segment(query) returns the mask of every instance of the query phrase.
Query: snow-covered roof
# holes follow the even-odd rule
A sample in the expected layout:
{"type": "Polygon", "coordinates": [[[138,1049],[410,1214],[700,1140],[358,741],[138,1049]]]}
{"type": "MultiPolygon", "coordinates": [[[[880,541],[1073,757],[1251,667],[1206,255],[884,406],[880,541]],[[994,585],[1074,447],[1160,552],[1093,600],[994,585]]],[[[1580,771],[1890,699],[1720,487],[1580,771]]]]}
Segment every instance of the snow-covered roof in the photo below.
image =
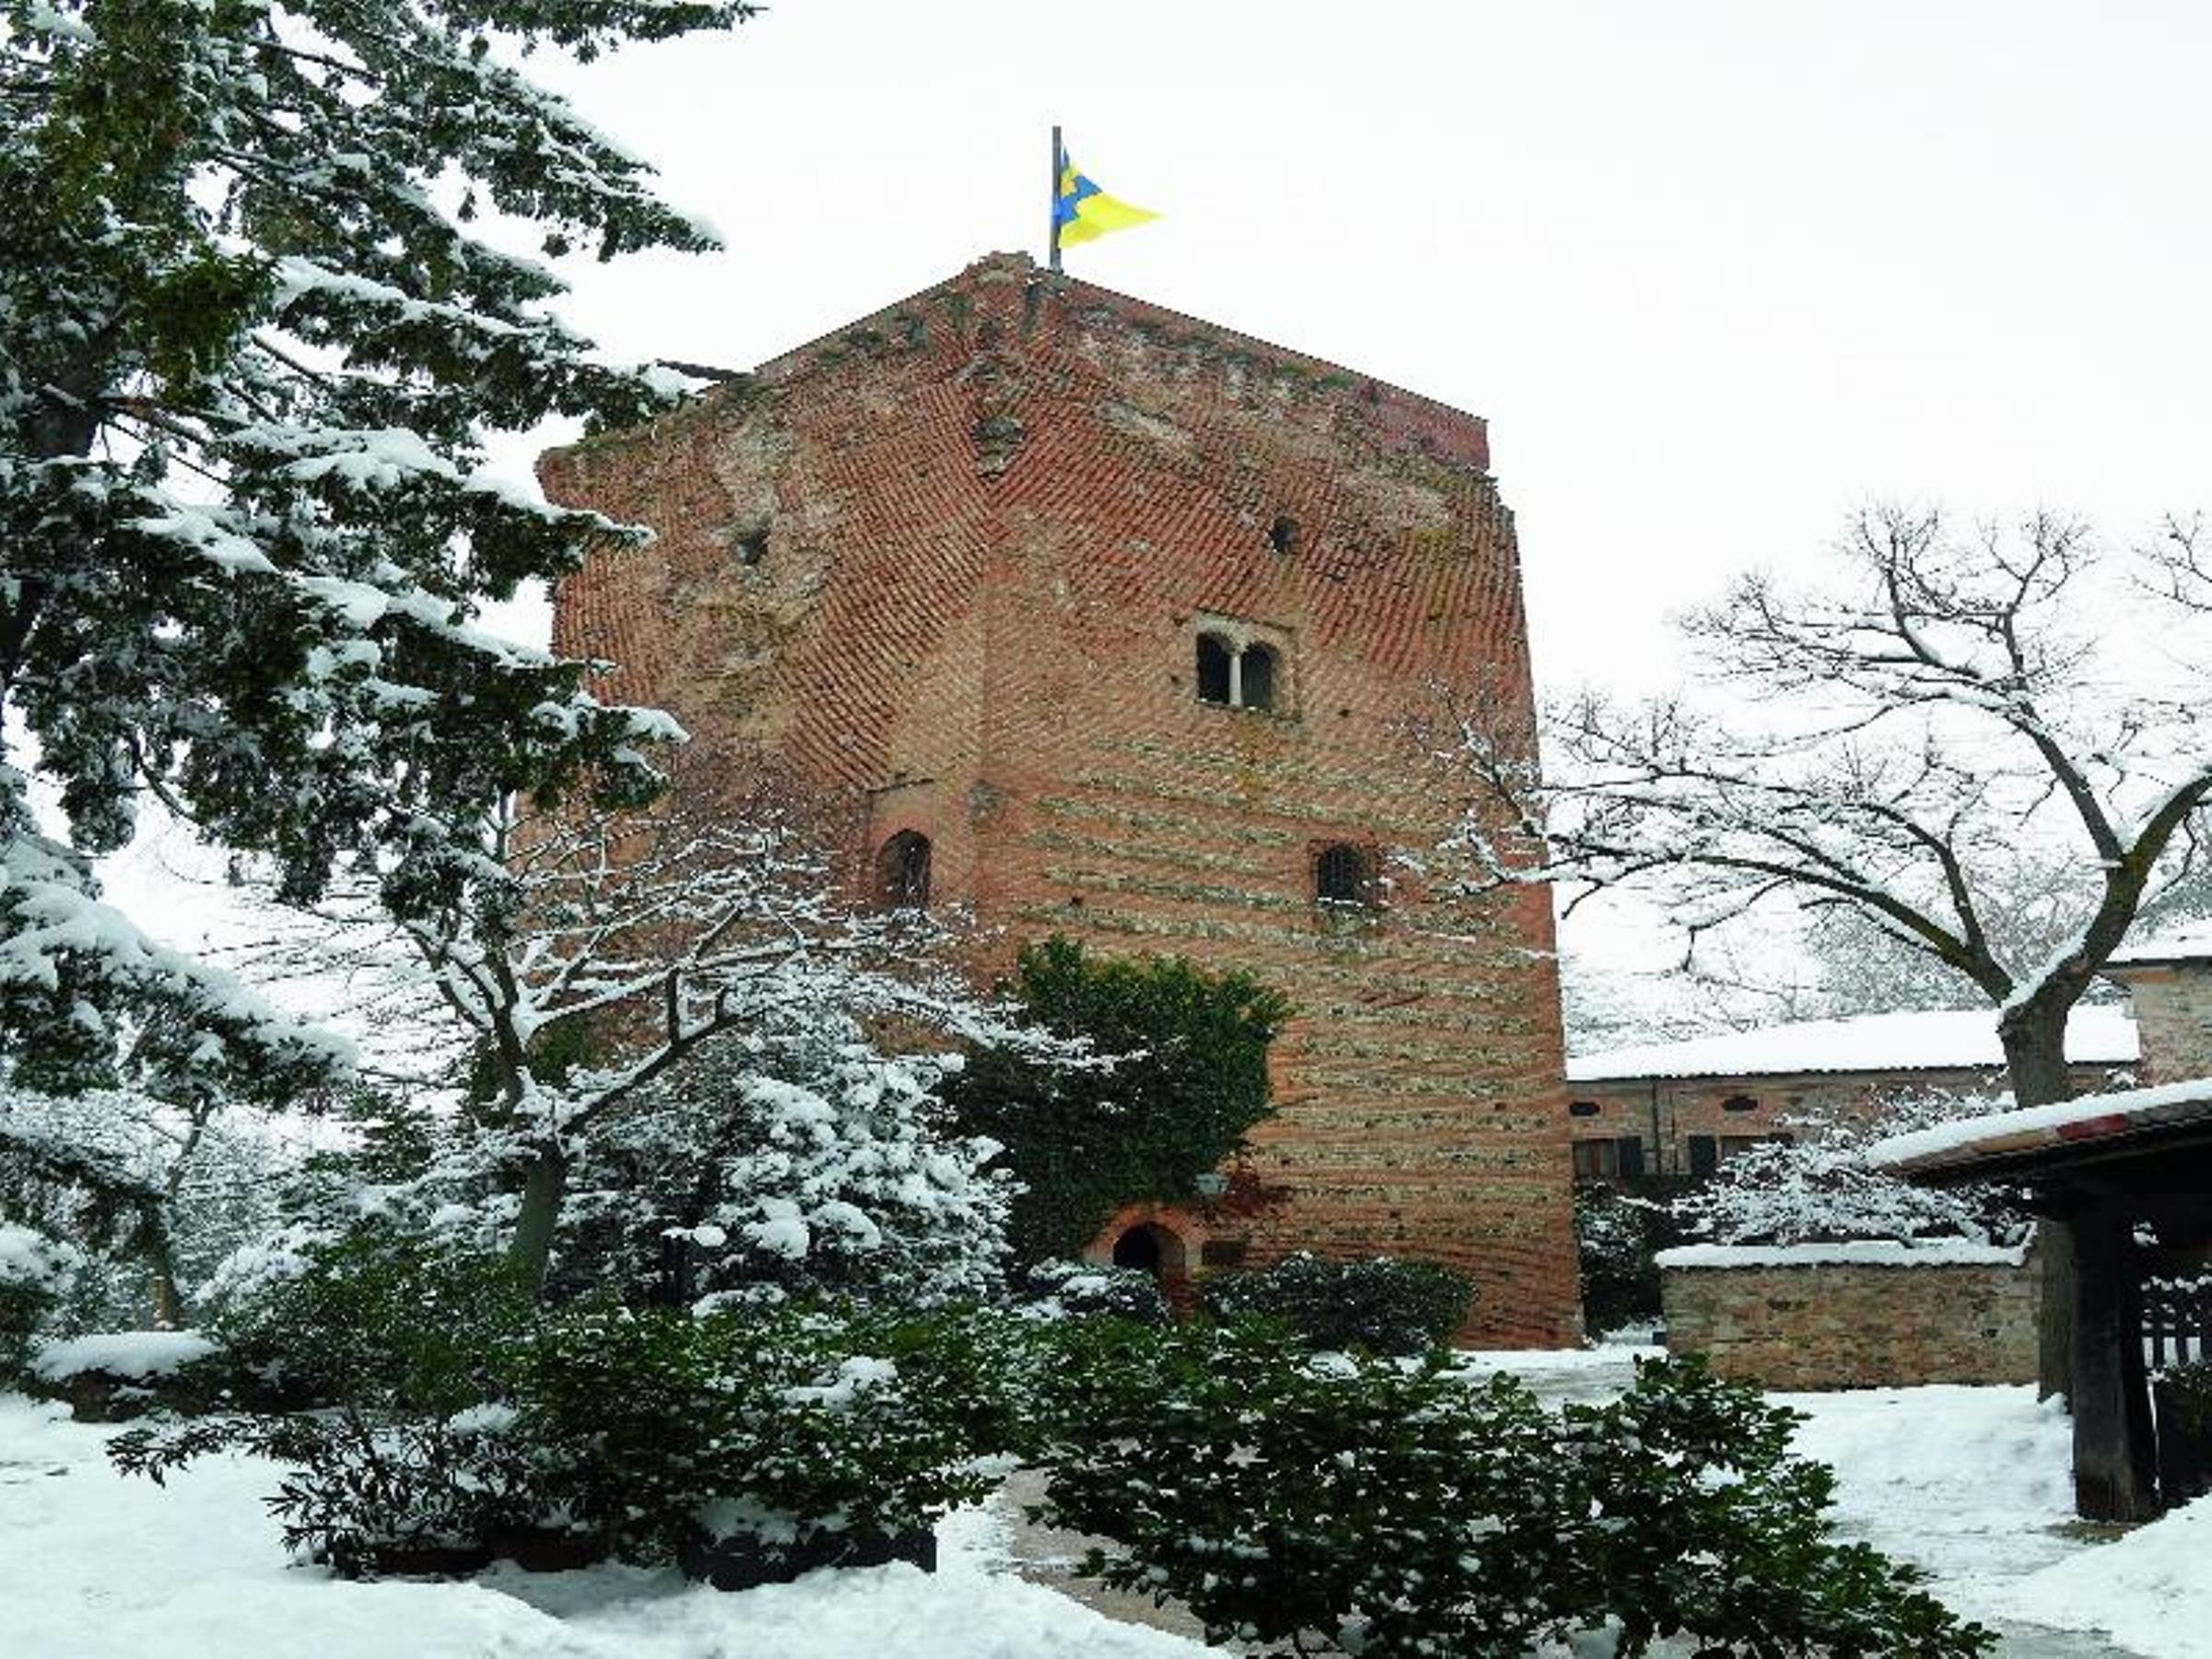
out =
{"type": "Polygon", "coordinates": [[[1787,1245],[1690,1244],[1659,1251],[1654,1257],[1657,1266],[1679,1269],[1731,1269],[1841,1265],[1902,1267],[1964,1265],[2021,1265],[2026,1247],[1995,1245],[1954,1239],[1907,1241],[1865,1240],[1787,1245]]]}
{"type": "MultiPolygon", "coordinates": [[[[2005,1063],[1994,1012],[1985,1009],[1900,1012],[1788,1024],[1667,1043],[1624,1048],[1576,1057],[1568,1062],[1567,1077],[1573,1082],[1656,1078],[1726,1077],[2002,1067],[2005,1063]]],[[[2067,1027],[2066,1057],[2071,1065],[2133,1065],[2140,1055],[2136,1023],[2123,1006],[2100,1005],[2076,1008],[2067,1027]]]]}
{"type": "Polygon", "coordinates": [[[2141,940],[2124,943],[2108,958],[2108,967],[2128,967],[2212,959],[2212,921],[2197,921],[2182,924],[2141,940]]]}
{"type": "Polygon", "coordinates": [[[2150,1088],[2084,1096],[2072,1100],[1943,1124],[1874,1142],[1865,1154],[1874,1164],[1906,1174],[1957,1170],[1983,1159],[2025,1157],[2065,1145],[2118,1141],[2180,1128],[2212,1127],[2212,1079],[2199,1078],[2150,1088]]]}

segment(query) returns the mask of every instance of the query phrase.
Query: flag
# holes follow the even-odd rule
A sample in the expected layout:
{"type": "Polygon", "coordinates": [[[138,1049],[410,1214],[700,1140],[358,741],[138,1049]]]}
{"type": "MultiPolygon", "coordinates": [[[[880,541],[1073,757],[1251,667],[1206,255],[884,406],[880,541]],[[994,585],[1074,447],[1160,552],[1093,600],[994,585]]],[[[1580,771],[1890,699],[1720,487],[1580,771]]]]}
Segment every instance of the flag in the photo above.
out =
{"type": "Polygon", "coordinates": [[[1105,194],[1062,153],[1053,212],[1053,224],[1058,246],[1066,246],[1087,241],[1114,231],[1130,229],[1160,216],[1105,194]]]}

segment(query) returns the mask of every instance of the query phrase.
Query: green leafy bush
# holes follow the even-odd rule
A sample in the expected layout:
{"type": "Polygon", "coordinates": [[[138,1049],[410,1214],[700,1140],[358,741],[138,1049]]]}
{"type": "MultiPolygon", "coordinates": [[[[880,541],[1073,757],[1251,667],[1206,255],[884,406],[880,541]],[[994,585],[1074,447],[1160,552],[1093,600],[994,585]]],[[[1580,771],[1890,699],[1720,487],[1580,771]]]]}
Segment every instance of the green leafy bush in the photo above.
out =
{"type": "Polygon", "coordinates": [[[1115,1318],[1150,1325],[1165,1324],[1171,1312],[1155,1277],[1140,1269],[1065,1259],[1054,1259],[1035,1264],[1021,1276],[1019,1285],[1028,1311],[1050,1318],[1115,1318]]]}
{"type": "Polygon", "coordinates": [[[1580,1184],[1574,1194],[1574,1215],[1585,1326],[1596,1335],[1628,1324],[1656,1320],[1662,1315],[1661,1281],[1655,1253],[1681,1241],[1682,1227],[1669,1205],[1694,1183],[1688,1177],[1645,1176],[1631,1180],[1623,1191],[1598,1184],[1580,1184]]]}
{"type": "Polygon", "coordinates": [[[1189,1202],[1198,1197],[1194,1180],[1231,1158],[1251,1128],[1269,1115],[1266,1051],[1291,1010],[1281,996],[1245,972],[1208,973],[1181,959],[1096,959],[1065,937],[1024,947],[1008,990],[1029,1019],[1062,1036],[1088,1038],[1100,1054],[1120,1057],[1109,1070],[1053,1069],[997,1050],[980,1053],[946,1089],[963,1135],[987,1136],[1003,1146],[1005,1163],[1026,1187],[1013,1201],[1007,1237],[1016,1265],[1077,1254],[1122,1205],[1136,1201],[1189,1202]]]}
{"type": "Polygon", "coordinates": [[[501,1257],[448,1253],[416,1237],[365,1231],[308,1244],[280,1269],[225,1300],[208,1325],[219,1353],[185,1370],[178,1387],[237,1407],[283,1410],[337,1404],[442,1416],[497,1394],[507,1361],[539,1317],[539,1310],[501,1257]]]}
{"type": "Polygon", "coordinates": [[[287,1546],[347,1574],[464,1569],[500,1552],[552,1539],[642,1562],[661,1562],[710,1537],[751,1536],[768,1558],[798,1557],[824,1534],[898,1535],[925,1531],[946,1509],[983,1497],[1005,1474],[1004,1457],[1030,1443],[1022,1403],[1041,1383],[1042,1355],[1029,1322],[1005,1312],[949,1311],[903,1317],[836,1307],[692,1313],[597,1303],[560,1309],[514,1337],[478,1333],[502,1351],[468,1358],[466,1334],[373,1380],[379,1406],[313,1414],[223,1415],[124,1435],[112,1443],[118,1467],[155,1478],[216,1449],[239,1448],[285,1461],[288,1471],[268,1504],[284,1524],[287,1546]],[[446,1404],[472,1380],[493,1376],[503,1397],[455,1410],[446,1404]]]}
{"type": "Polygon", "coordinates": [[[1864,1547],[1832,1543],[1822,1520],[1833,1477],[1785,1454],[1792,1416],[1692,1365],[1647,1364],[1622,1401],[1551,1417],[1512,1379],[1473,1385],[1440,1357],[1415,1366],[1379,1358],[1312,1354],[1292,1337],[1259,1326],[1199,1325],[1159,1334],[1123,1324],[1056,1326],[1061,1358],[1047,1376],[1044,1521],[1112,1540],[1124,1554],[1092,1553],[1083,1570],[1120,1588],[1183,1600],[1217,1643],[1240,1642],[1264,1653],[1522,1656],[1535,1643],[1607,1629],[1622,1655],[1644,1654],[1658,1637],[1687,1635],[1702,1653],[1963,1659],[1988,1652],[1994,1641],[1915,1588],[1915,1574],[1864,1547]]]}
{"type": "Polygon", "coordinates": [[[173,1430],[134,1430],[112,1441],[109,1454],[120,1471],[162,1481],[168,1472],[215,1451],[244,1451],[288,1465],[276,1491],[265,1500],[288,1549],[351,1579],[394,1573],[465,1572],[488,1563],[498,1547],[520,1538],[569,1535],[586,1541],[585,1556],[600,1552],[594,1531],[578,1526],[565,1499],[572,1478],[509,1432],[512,1411],[480,1406],[447,1419],[353,1410],[309,1415],[209,1416],[173,1430]]]}
{"type": "Polygon", "coordinates": [[[986,1496],[1005,1472],[987,1459],[1016,1448],[1022,1432],[1017,1396],[1025,1336],[1019,1321],[976,1312],[900,1317],[843,1309],[753,1311],[706,1314],[607,1307],[576,1312],[553,1322],[529,1349],[517,1376],[515,1436],[574,1475],[574,1510],[601,1527],[625,1559],[664,1560],[700,1535],[754,1535],[767,1546],[798,1546],[821,1530],[900,1535],[926,1529],[946,1510],[986,1496]]]}
{"type": "Polygon", "coordinates": [[[1265,1317],[1284,1322],[1315,1349],[1333,1350],[1359,1347],[1378,1354],[1414,1355],[1444,1343],[1464,1322],[1475,1292],[1465,1277],[1434,1264],[1381,1257],[1341,1262],[1300,1252],[1263,1271],[1214,1277],[1205,1281],[1201,1292],[1202,1307],[1216,1318],[1265,1317]]]}

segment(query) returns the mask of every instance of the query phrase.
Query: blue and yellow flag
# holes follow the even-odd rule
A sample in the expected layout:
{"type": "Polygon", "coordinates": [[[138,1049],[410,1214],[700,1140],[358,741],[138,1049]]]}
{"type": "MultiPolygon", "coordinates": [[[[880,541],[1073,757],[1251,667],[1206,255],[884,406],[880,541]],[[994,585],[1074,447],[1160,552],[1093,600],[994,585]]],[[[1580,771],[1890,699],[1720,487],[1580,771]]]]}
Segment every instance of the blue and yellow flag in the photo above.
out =
{"type": "Polygon", "coordinates": [[[1069,246],[1147,222],[1161,216],[1106,194],[1062,153],[1053,211],[1053,225],[1057,246],[1069,246]]]}

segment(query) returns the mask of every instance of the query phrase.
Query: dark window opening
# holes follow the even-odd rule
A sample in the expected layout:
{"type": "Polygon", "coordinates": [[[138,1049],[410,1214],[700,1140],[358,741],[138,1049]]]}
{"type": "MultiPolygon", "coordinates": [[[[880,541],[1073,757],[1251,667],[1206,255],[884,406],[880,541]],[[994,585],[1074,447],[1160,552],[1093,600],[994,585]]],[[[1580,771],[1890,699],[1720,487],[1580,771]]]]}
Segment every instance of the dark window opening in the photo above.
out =
{"type": "Polygon", "coordinates": [[[1163,1255],[1158,1232],[1148,1225],[1130,1229],[1115,1241],[1112,1251],[1112,1262],[1115,1266],[1138,1269],[1158,1277],[1162,1274],[1163,1255]]]}
{"type": "Polygon", "coordinates": [[[1733,1095],[1723,1101],[1723,1110],[1731,1112],[1749,1112],[1759,1109],[1759,1101],[1755,1098],[1744,1095],[1733,1095]]]}
{"type": "Polygon", "coordinates": [[[1571,1116],[1579,1117],[1590,1117],[1599,1115],[1601,1109],[1600,1103],[1593,1100],[1574,1100],[1570,1102],[1568,1109],[1571,1116]]]}
{"type": "Polygon", "coordinates": [[[1718,1144],[1715,1137],[1708,1135],[1691,1135],[1688,1140],[1689,1160],[1689,1173],[1694,1177],[1710,1176],[1717,1169],[1719,1159],[1718,1144]]]}
{"type": "Polygon", "coordinates": [[[1314,876],[1315,897],[1321,902],[1366,905],[1374,902],[1374,880],[1371,858],[1365,849],[1342,843],[1324,848],[1316,857],[1314,876]]]}
{"type": "Polygon", "coordinates": [[[894,836],[883,845],[877,858],[877,888],[878,900],[888,908],[922,910],[927,907],[930,884],[931,844],[927,837],[908,830],[894,836]]]}
{"type": "Polygon", "coordinates": [[[1261,711],[1272,711],[1274,704],[1275,653],[1265,646],[1253,645],[1243,650],[1241,659],[1240,707],[1261,711]]]}
{"type": "Polygon", "coordinates": [[[745,568],[756,568],[762,563],[768,547],[769,531],[764,525],[735,533],[732,542],[738,563],[745,568]]]}
{"type": "Polygon", "coordinates": [[[1275,553],[1281,556],[1288,556],[1298,552],[1300,540],[1300,529],[1298,520],[1285,513],[1275,518],[1269,533],[1269,541],[1275,553]]]}
{"type": "Polygon", "coordinates": [[[1225,641],[1211,634],[1200,634],[1196,643],[1197,696],[1201,701],[1227,706],[1231,700],[1231,651],[1225,641]]]}
{"type": "Polygon", "coordinates": [[[1640,1136],[1627,1136],[1604,1139],[1578,1140],[1571,1144],[1574,1176],[1581,1181],[1617,1182],[1641,1177],[1644,1171],[1643,1146],[1640,1136]]]}

